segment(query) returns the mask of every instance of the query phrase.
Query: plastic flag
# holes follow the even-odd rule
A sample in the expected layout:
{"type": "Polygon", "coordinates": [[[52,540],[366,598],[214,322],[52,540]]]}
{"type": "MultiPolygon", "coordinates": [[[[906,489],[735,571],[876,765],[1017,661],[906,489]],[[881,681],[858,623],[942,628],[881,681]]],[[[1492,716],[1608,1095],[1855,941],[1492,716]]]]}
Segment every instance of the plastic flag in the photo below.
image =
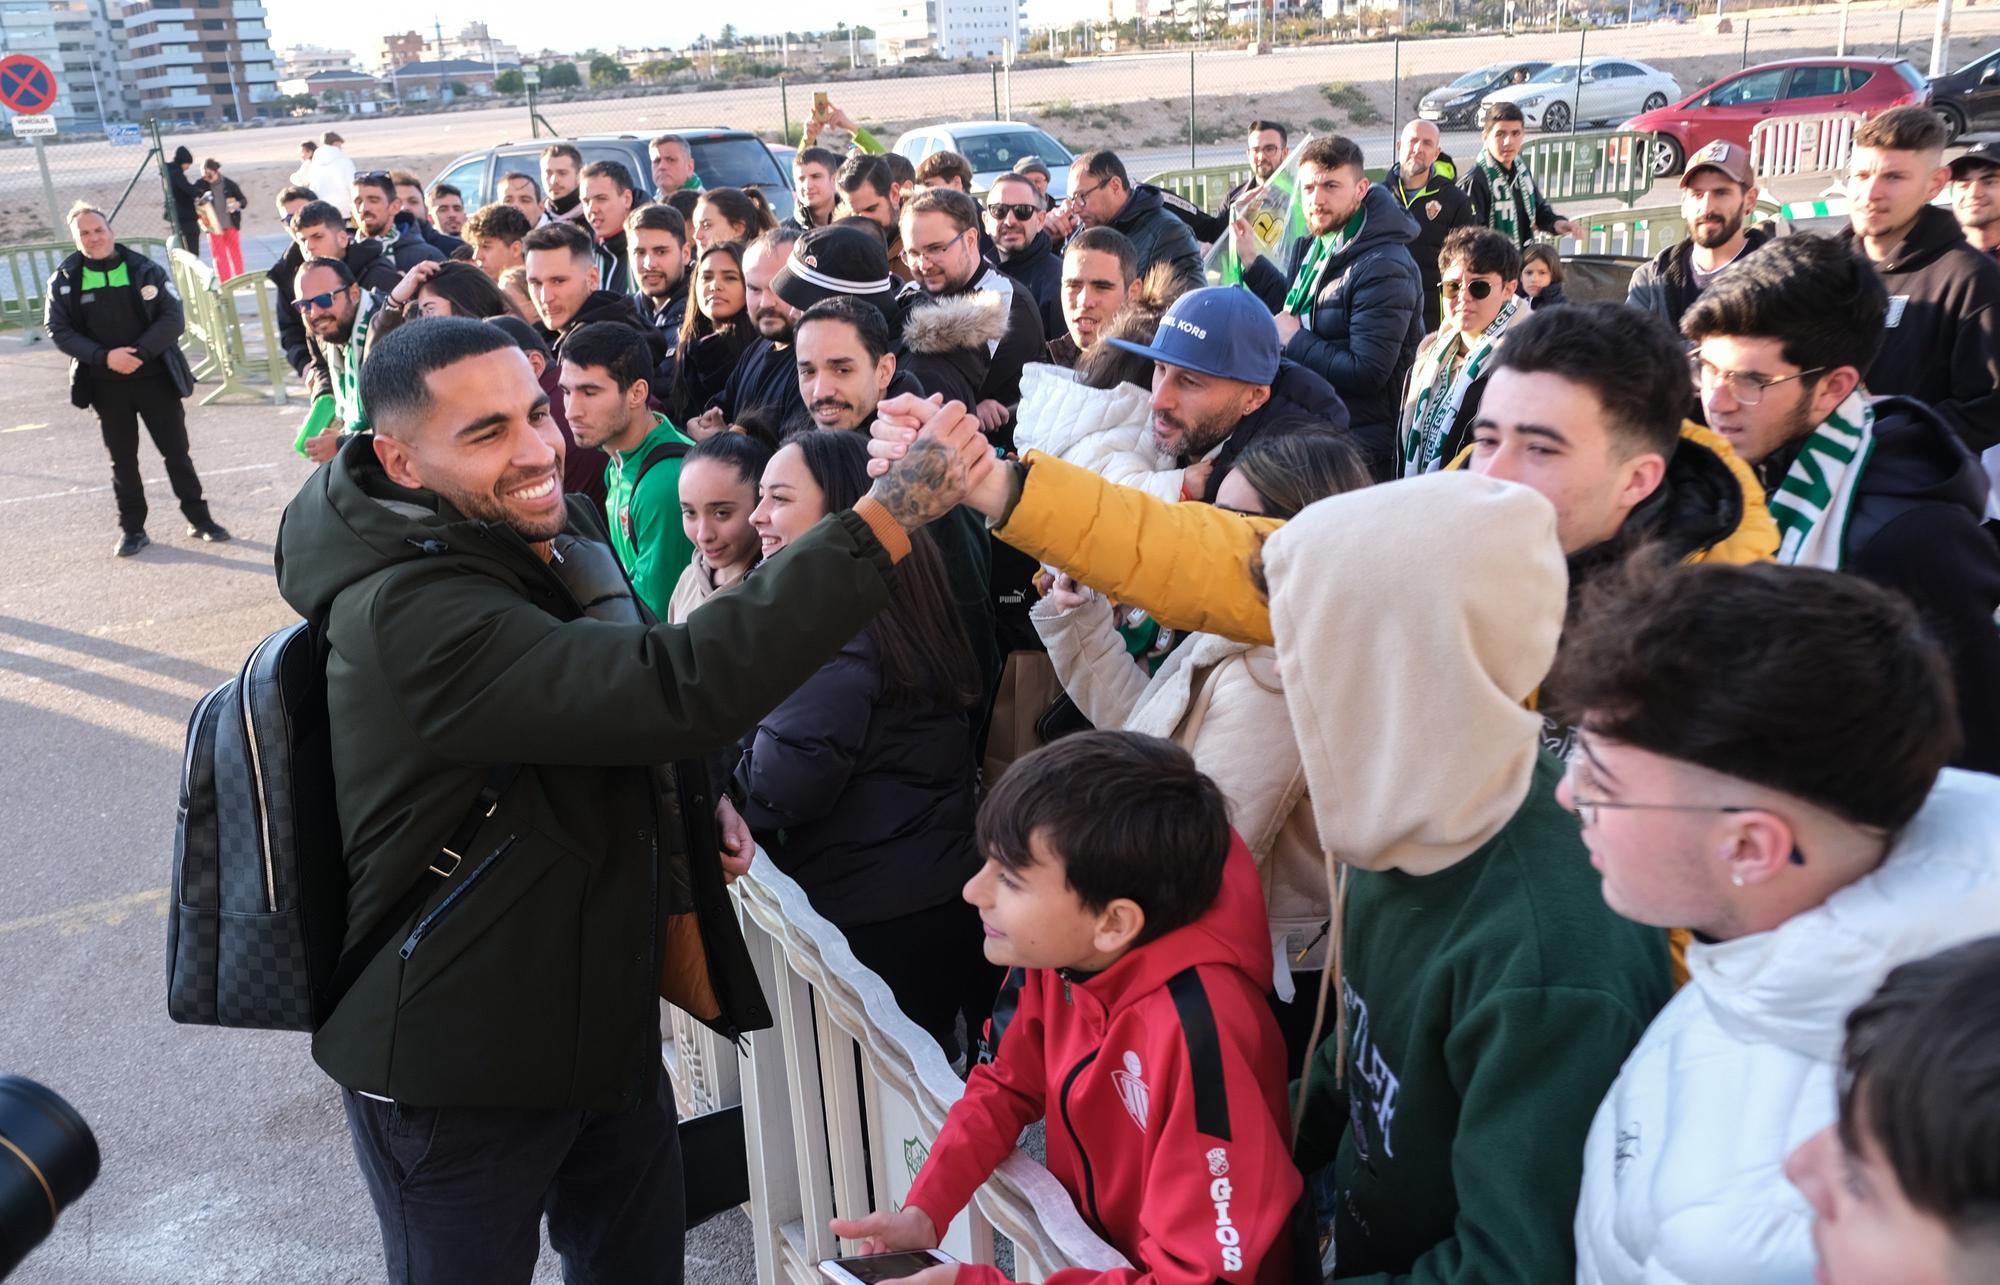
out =
{"type": "MultiPolygon", "coordinates": [[[[1299,238],[1309,235],[1305,222],[1303,204],[1298,198],[1298,171],[1300,155],[1313,136],[1308,134],[1296,145],[1283,163],[1236,215],[1249,221],[1258,257],[1270,258],[1282,273],[1284,249],[1299,238]]],[[[1211,286],[1241,284],[1245,264],[1239,260],[1233,234],[1226,233],[1216,241],[1203,262],[1204,277],[1211,286]]]]}

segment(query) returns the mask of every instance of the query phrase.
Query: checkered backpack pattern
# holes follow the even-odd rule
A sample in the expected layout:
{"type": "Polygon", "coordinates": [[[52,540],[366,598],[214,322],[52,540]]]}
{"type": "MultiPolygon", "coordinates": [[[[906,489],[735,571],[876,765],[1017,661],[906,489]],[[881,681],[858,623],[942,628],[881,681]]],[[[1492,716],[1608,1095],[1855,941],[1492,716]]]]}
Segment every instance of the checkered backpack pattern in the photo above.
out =
{"type": "Polygon", "coordinates": [[[168,924],[168,1008],[178,1022],[233,1027],[313,1031],[339,998],[333,985],[346,926],[347,877],[334,798],[323,636],[303,621],[271,634],[254,649],[235,678],[202,697],[189,720],[180,788],[168,924]]]}

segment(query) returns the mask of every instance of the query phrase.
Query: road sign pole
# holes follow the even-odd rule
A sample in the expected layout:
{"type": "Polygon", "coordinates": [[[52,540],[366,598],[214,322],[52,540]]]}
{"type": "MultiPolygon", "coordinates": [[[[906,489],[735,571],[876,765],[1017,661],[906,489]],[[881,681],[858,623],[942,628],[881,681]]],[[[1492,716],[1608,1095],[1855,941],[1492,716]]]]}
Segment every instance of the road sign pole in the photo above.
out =
{"type": "Polygon", "coordinates": [[[45,198],[50,215],[52,232],[59,234],[65,225],[58,204],[47,160],[43,137],[37,136],[32,140],[45,198]]]}

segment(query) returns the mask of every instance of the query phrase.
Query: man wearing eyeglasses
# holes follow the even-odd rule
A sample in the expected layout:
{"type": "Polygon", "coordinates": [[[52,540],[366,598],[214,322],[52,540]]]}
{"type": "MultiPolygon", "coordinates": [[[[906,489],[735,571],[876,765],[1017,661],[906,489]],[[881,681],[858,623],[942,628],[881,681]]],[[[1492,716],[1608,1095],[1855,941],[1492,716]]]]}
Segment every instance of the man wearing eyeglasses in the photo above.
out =
{"type": "Polygon", "coordinates": [[[1021,370],[1028,361],[1040,360],[1045,347],[1039,306],[1026,288],[981,258],[978,249],[979,209],[971,197],[953,188],[923,188],[904,201],[899,215],[905,259],[915,279],[899,292],[906,350],[929,349],[924,358],[910,363],[927,390],[937,392],[969,380],[980,425],[990,435],[1000,435],[1011,420],[1012,408],[1019,401],[1021,370]],[[955,379],[939,379],[943,367],[951,367],[955,379]]]}
{"type": "Polygon", "coordinates": [[[1044,227],[1045,207],[1027,176],[1009,173],[995,179],[985,197],[986,230],[997,251],[999,269],[1027,290],[1039,307],[1044,337],[1062,334],[1065,326],[1062,309],[1062,261],[1044,227]]]}
{"type": "Polygon", "coordinates": [[[1772,225],[1749,227],[1746,222],[1755,209],[1759,193],[1747,148],[1736,142],[1718,139],[1691,155],[1680,179],[1680,209],[1689,234],[1635,271],[1629,285],[1627,303],[1655,313],[1677,330],[1687,309],[1717,277],[1776,237],[1772,225]]]}
{"type": "Polygon", "coordinates": [[[1197,239],[1204,243],[1211,243],[1227,235],[1236,216],[1248,202],[1255,198],[1283,162],[1289,146],[1287,129],[1281,122],[1260,119],[1250,122],[1246,143],[1246,157],[1250,173],[1228,190],[1218,211],[1210,213],[1172,193],[1163,193],[1166,208],[1186,223],[1197,239]]]}
{"type": "Polygon", "coordinates": [[[1989,479],[1943,419],[1923,403],[1901,396],[1870,397],[1861,380],[1880,345],[1888,296],[1874,273],[1833,238],[1797,234],[1777,240],[1699,299],[1683,319],[1707,421],[1758,472],[1781,535],[1777,561],[1851,572],[1900,592],[1918,608],[1951,662],[1964,743],[1954,765],[2000,773],[2000,632],[1993,623],[2000,604],[2000,549],[1982,528],[1989,479]]]}
{"type": "MultiPolygon", "coordinates": [[[[1582,731],[1557,800],[1576,813],[1608,906],[1636,924],[1693,928],[1688,982],[1651,1022],[1598,1107],[1588,1133],[1574,1227],[1578,1281],[1601,1285],[1814,1280],[1813,1210],[1783,1176],[1787,1154],[1835,1120],[1843,1024],[1892,967],[2000,929],[2000,780],[1945,767],[1957,745],[1950,688],[1937,647],[1906,600],[1854,575],[1769,565],[1672,567],[1636,578],[1596,601],[1566,630],[1551,684],[1582,731]]],[[[1817,1276],[1821,1281],[1916,1282],[1903,1259],[1887,1259],[1881,1276],[1817,1276]]],[[[1730,276],[1736,283],[1789,236],[1730,276]]]]}
{"type": "Polygon", "coordinates": [[[1079,227],[1110,226],[1130,238],[1138,254],[1138,276],[1143,278],[1155,263],[1170,263],[1179,274],[1198,281],[1202,273],[1201,252],[1191,228],[1168,208],[1164,191],[1152,184],[1133,184],[1119,156],[1101,148],[1077,157],[1071,167],[1067,200],[1045,223],[1052,236],[1066,239],[1079,227]]]}

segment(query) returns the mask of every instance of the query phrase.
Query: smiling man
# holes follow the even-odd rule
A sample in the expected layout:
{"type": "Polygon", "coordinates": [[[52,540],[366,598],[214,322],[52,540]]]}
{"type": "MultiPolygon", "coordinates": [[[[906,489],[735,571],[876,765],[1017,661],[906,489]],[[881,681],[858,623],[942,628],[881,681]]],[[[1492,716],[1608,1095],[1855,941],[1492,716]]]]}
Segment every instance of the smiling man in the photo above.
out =
{"type": "Polygon", "coordinates": [[[1950,162],[1951,192],[1954,213],[1969,244],[2000,261],[2000,143],[1988,141],[1977,144],[1950,162]]]}
{"type": "Polygon", "coordinates": [[[910,531],[954,507],[980,445],[971,429],[879,483],[853,509],[832,515],[682,627],[656,624],[629,592],[594,506],[567,502],[560,483],[563,443],[527,358],[500,329],[458,317],[403,326],[372,353],[364,376],[376,432],[356,436],[288,505],[276,540],[280,590],[290,605],[326,627],[333,775],[347,866],[350,945],[388,921],[399,944],[366,964],[314,1040],[315,1059],[340,1086],[351,1138],[379,1220],[389,1281],[529,1282],[545,1217],[571,1277],[666,1283],[681,1279],[684,1207],[674,1102],[659,1059],[662,994],[731,1039],[771,1023],[723,885],[751,861],[751,834],[710,782],[704,758],[731,746],[881,611],[910,531]]]}
{"type": "Polygon", "coordinates": [[[1747,149],[1731,141],[1712,142],[1690,156],[1680,180],[1680,210],[1689,235],[1634,271],[1628,290],[1627,303],[1659,315],[1671,327],[1677,329],[1686,310],[1720,274],[1775,238],[1773,226],[1747,227],[1759,196],[1747,149]]]}

